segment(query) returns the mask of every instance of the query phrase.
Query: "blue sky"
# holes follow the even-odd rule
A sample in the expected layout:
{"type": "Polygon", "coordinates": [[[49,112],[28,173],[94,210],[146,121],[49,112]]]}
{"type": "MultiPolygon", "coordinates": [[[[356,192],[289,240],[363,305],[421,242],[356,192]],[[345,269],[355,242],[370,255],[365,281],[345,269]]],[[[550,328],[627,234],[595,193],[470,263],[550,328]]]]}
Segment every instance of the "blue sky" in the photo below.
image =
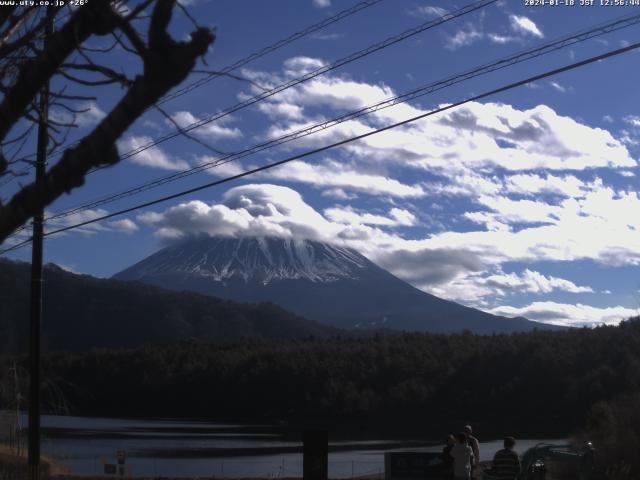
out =
{"type": "MultiPolygon", "coordinates": [[[[636,313],[640,307],[640,201],[637,184],[640,147],[640,95],[637,81],[640,53],[632,52],[550,78],[261,173],[47,240],[45,259],[77,272],[108,277],[175,240],[190,235],[277,235],[337,242],[353,247],[414,286],[442,297],[502,315],[523,315],[534,320],[573,325],[613,323],[636,313]]],[[[432,29],[283,92],[192,132],[220,151],[231,152],[340,115],[582,29],[640,11],[640,7],[570,6],[525,7],[521,1],[501,1],[432,29]]],[[[467,4],[447,1],[386,0],[246,65],[235,73],[254,83],[221,77],[162,106],[177,122],[184,125],[215,113],[280,84],[467,4]]],[[[393,123],[530,76],[639,41],[640,26],[633,26],[439,91],[416,100],[349,121],[310,136],[51,224],[52,229],[211,181],[393,123]]],[[[348,0],[277,0],[266,2],[235,0],[190,0],[188,8],[201,24],[217,28],[217,39],[201,69],[216,70],[356,3],[348,0]]],[[[187,138],[176,138],[89,176],[86,184],[47,208],[52,213],[215,159],[215,154],[187,138]]],[[[120,140],[121,154],[171,131],[174,127],[157,111],[150,111],[120,140]]],[[[88,132],[123,93],[117,87],[99,91],[78,121],[77,138],[88,132]]],[[[132,76],[139,68],[138,61],[120,49],[107,61],[132,76]]],[[[171,32],[183,39],[193,27],[178,11],[171,32]]],[[[0,189],[5,200],[17,189],[16,181],[0,189]]],[[[12,258],[29,260],[28,248],[11,253],[12,258]]]]}

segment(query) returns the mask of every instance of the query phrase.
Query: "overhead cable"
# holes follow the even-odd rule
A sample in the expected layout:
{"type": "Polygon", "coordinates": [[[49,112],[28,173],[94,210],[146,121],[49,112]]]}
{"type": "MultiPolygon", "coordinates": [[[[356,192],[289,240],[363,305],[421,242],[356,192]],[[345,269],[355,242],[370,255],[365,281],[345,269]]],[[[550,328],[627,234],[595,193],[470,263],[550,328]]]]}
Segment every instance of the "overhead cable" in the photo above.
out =
{"type": "Polygon", "coordinates": [[[455,75],[411,90],[401,94],[313,125],[304,127],[277,137],[191,168],[155,179],[116,193],[105,196],[50,216],[45,220],[52,220],[67,217],[89,209],[96,208],[190,176],[260,152],[319,132],[351,120],[416,99],[470,79],[508,67],[531,59],[536,58],[596,37],[608,33],[640,23],[640,13],[602,25],[578,32],[544,44],[509,56],[455,75]]]}
{"type": "MultiPolygon", "coordinates": [[[[251,175],[297,160],[313,155],[399,127],[461,106],[465,104],[483,99],[528,84],[616,56],[640,48],[640,42],[629,45],[558,68],[544,72],[468,98],[421,114],[371,131],[363,134],[346,139],[274,162],[228,177],[146,202],[115,212],[44,233],[46,237],[82,227],[174,199],[251,175]]],[[[0,251],[1,255],[31,243],[31,238],[6,249],[0,251]]]]}

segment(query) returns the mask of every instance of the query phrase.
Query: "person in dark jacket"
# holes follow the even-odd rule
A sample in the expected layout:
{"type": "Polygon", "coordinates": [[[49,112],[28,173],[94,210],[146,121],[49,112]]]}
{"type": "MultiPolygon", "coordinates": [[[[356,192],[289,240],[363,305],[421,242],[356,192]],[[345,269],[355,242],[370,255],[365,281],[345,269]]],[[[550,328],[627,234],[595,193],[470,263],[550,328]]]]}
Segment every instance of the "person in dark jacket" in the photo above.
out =
{"type": "Polygon", "coordinates": [[[516,480],[521,470],[521,464],[517,453],[513,451],[516,442],[513,437],[506,437],[504,440],[504,448],[495,453],[490,472],[491,475],[501,480],[516,480]]]}

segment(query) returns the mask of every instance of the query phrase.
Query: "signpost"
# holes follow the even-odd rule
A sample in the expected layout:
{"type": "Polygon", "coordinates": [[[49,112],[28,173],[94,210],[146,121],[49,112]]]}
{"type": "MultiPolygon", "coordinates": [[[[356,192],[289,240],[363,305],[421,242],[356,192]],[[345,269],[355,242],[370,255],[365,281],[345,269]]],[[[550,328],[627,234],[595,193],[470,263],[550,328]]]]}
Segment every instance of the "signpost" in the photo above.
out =
{"type": "Polygon", "coordinates": [[[125,466],[124,466],[126,458],[126,455],[124,450],[118,450],[117,453],[118,473],[120,477],[124,477],[125,473],[125,466]]]}

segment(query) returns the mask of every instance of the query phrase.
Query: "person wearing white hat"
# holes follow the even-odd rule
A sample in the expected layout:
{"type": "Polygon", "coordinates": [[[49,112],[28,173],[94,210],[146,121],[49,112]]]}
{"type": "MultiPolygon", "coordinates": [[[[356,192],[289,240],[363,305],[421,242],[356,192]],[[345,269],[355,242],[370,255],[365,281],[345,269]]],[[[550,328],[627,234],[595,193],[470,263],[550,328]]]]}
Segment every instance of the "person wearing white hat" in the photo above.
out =
{"type": "Polygon", "coordinates": [[[478,465],[480,460],[479,443],[476,437],[472,436],[472,427],[466,424],[463,430],[467,437],[467,444],[471,447],[473,454],[473,460],[471,464],[471,477],[473,477],[473,472],[478,465]]]}

